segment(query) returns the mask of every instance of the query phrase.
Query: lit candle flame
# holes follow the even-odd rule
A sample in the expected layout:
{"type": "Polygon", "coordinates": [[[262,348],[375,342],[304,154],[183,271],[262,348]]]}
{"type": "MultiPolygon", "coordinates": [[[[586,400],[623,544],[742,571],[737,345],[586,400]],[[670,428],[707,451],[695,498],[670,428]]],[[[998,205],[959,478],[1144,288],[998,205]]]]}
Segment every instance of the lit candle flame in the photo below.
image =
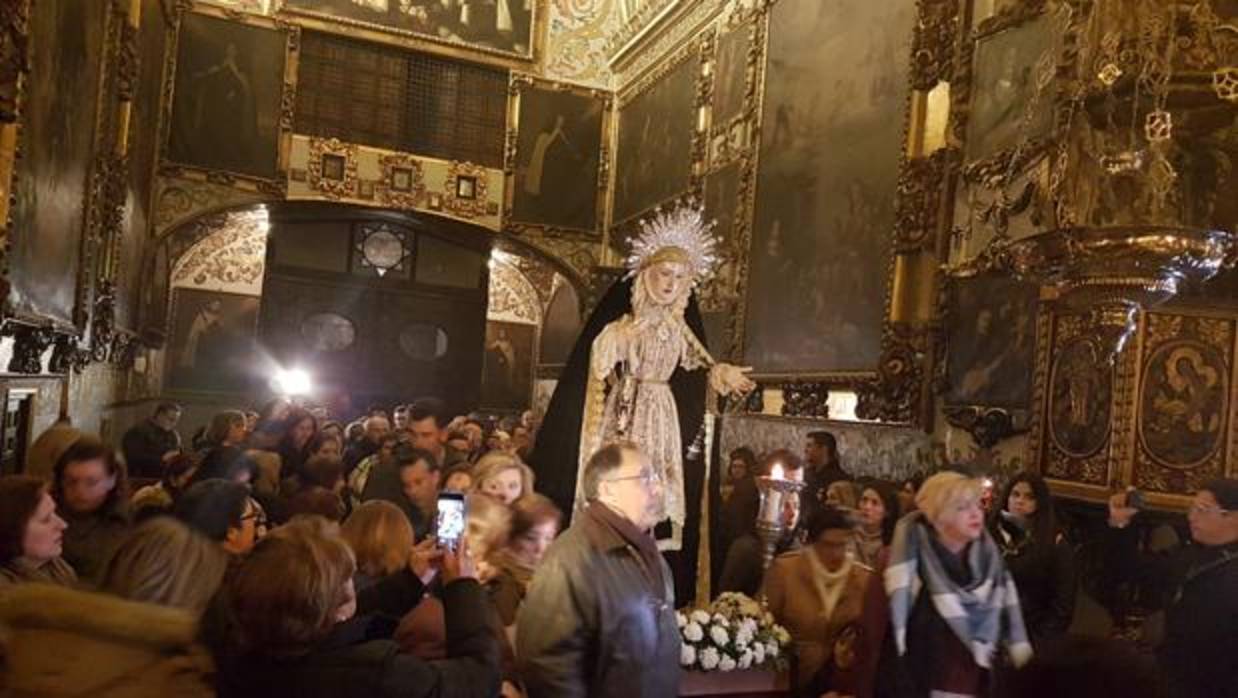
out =
{"type": "Polygon", "coordinates": [[[771,479],[778,480],[784,480],[784,471],[782,465],[779,463],[775,463],[772,467],[770,475],[771,479]]]}

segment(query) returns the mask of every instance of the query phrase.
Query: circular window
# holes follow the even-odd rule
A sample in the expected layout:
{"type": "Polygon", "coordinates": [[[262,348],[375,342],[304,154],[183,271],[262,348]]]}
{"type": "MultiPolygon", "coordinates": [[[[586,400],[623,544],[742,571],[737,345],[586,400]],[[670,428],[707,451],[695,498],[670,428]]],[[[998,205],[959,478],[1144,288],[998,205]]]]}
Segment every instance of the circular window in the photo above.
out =
{"type": "Polygon", "coordinates": [[[362,245],[362,251],[366,259],[373,267],[385,270],[393,268],[402,262],[406,253],[402,240],[395,234],[384,228],[380,228],[368,234],[362,245]]]}
{"type": "Polygon", "coordinates": [[[356,330],[354,324],[348,319],[338,314],[332,313],[317,313],[308,316],[301,322],[301,333],[312,350],[320,352],[337,352],[352,346],[356,338],[356,330]]]}
{"type": "Polygon", "coordinates": [[[412,324],[402,330],[399,336],[400,349],[411,359],[425,361],[435,360],[442,357],[447,353],[448,343],[448,336],[442,328],[426,324],[412,324]]]}

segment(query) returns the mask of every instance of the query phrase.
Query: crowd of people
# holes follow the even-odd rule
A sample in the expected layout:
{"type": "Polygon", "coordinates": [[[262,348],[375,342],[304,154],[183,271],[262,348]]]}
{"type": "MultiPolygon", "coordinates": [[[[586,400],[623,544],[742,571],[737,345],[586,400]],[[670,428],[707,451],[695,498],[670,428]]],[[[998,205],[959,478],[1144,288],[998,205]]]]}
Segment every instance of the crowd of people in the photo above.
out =
{"type": "MultiPolygon", "coordinates": [[[[452,416],[439,399],[426,398],[342,424],[281,399],[255,411],[220,411],[186,443],[177,432],[182,408],[167,402],[123,436],[119,449],[62,422],[32,444],[23,474],[0,477],[0,690],[19,696],[529,696],[674,696],[678,692],[681,655],[673,577],[649,530],[663,517],[660,472],[636,444],[607,443],[587,461],[580,485],[589,504],[570,519],[537,490],[533,469],[524,463],[539,428],[531,414],[496,421],[479,415],[452,416]],[[457,544],[436,539],[439,500],[446,491],[465,500],[465,531],[457,544]]],[[[1106,562],[1119,576],[1163,579],[1168,617],[1159,665],[1119,646],[1069,635],[1078,586],[1074,551],[1064,536],[1043,478],[1021,472],[997,496],[973,475],[947,470],[898,484],[849,474],[831,433],[813,432],[800,454],[784,449],[759,456],[744,447],[731,453],[721,493],[719,591],[741,591],[760,599],[793,639],[792,693],[805,696],[1029,696],[1091,687],[1107,667],[1129,696],[1237,696],[1238,672],[1228,657],[1238,617],[1238,481],[1216,480],[1199,489],[1188,517],[1193,541],[1171,556],[1149,557],[1133,536],[1134,503],[1122,492],[1110,501],[1106,562]],[[805,485],[783,512],[786,533],[768,570],[756,524],[761,500],[756,478],[776,466],[805,485]]]]}

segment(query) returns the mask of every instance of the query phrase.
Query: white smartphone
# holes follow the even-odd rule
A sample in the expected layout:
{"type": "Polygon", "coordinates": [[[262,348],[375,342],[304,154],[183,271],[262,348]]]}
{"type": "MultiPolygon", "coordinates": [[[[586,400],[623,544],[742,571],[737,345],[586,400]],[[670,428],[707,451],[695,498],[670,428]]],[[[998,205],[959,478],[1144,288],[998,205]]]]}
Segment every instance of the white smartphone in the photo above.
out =
{"type": "Polygon", "coordinates": [[[450,550],[456,550],[465,531],[466,519],[466,502],[464,493],[443,491],[439,494],[437,502],[438,506],[435,533],[439,545],[450,550]]]}

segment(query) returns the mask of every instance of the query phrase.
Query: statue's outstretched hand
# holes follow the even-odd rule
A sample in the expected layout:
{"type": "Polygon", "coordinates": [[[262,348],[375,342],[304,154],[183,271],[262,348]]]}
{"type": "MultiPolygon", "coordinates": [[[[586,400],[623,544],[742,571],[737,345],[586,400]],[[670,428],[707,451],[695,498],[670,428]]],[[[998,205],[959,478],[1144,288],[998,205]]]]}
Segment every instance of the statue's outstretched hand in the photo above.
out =
{"type": "Polygon", "coordinates": [[[710,383],[715,391],[724,395],[741,395],[752,391],[756,386],[755,382],[746,375],[752,371],[752,367],[742,367],[724,363],[714,364],[710,374],[710,383]]]}

